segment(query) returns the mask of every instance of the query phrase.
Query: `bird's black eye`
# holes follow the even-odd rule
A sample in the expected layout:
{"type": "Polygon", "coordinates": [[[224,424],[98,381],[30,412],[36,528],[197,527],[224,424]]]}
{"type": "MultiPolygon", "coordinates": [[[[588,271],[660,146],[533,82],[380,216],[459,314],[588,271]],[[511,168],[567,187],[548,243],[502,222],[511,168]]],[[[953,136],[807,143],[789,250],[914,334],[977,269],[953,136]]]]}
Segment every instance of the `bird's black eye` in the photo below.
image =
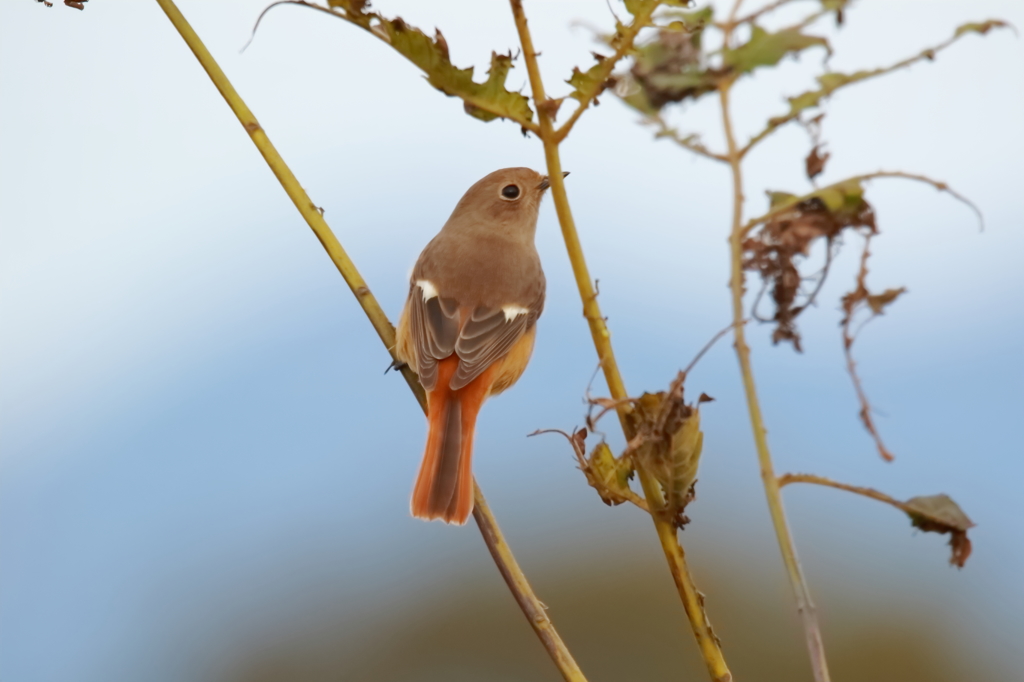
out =
{"type": "Polygon", "coordinates": [[[509,200],[513,200],[517,199],[520,195],[520,190],[518,186],[514,184],[510,184],[505,186],[501,191],[502,197],[509,200]]]}

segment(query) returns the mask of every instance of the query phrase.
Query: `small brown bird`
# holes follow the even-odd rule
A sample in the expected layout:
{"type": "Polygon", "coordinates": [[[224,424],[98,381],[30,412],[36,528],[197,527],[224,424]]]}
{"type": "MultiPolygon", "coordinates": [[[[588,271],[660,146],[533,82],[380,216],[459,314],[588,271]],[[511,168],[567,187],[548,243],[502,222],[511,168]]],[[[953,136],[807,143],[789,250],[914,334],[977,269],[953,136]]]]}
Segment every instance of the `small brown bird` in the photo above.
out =
{"type": "Polygon", "coordinates": [[[463,196],[446,223],[421,253],[411,274],[409,295],[397,327],[396,355],[417,372],[428,397],[428,431],[426,447],[410,503],[413,517],[464,524],[473,510],[472,448],[477,415],[485,399],[512,386],[524,372],[533,350],[537,321],[543,309],[546,283],[534,242],[540,204],[550,179],[528,168],[510,168],[493,172],[474,184],[463,196]]]}

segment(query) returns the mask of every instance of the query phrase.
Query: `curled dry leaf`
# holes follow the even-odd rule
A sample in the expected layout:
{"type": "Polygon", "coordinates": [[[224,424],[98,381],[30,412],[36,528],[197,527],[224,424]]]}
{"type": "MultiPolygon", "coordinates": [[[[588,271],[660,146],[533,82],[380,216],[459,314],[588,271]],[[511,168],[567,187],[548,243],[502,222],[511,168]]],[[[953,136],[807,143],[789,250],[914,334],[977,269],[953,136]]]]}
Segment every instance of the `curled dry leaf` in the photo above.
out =
{"type": "Polygon", "coordinates": [[[603,501],[611,507],[628,501],[647,511],[645,501],[630,489],[629,481],[633,476],[634,471],[632,463],[625,457],[616,458],[607,444],[602,440],[587,457],[585,441],[589,431],[585,428],[581,428],[570,434],[558,429],[536,430],[531,436],[546,433],[557,433],[562,435],[571,443],[579,468],[584,474],[589,484],[596,490],[603,501]]]}
{"type": "Polygon", "coordinates": [[[632,465],[627,458],[616,458],[607,444],[602,441],[594,448],[585,462],[581,462],[581,467],[589,484],[594,487],[603,501],[611,507],[627,501],[632,493],[629,486],[629,480],[633,478],[634,470],[632,465]]]}
{"type": "Polygon", "coordinates": [[[808,179],[812,179],[823,172],[826,163],[830,157],[830,152],[821,153],[821,144],[816,144],[808,155],[805,160],[805,168],[808,179]]]}
{"type": "Polygon", "coordinates": [[[951,558],[950,563],[962,569],[972,550],[971,543],[967,536],[967,531],[975,525],[947,494],[935,495],[914,497],[904,503],[902,508],[908,514],[914,527],[926,532],[933,532],[950,535],[951,558]]]}

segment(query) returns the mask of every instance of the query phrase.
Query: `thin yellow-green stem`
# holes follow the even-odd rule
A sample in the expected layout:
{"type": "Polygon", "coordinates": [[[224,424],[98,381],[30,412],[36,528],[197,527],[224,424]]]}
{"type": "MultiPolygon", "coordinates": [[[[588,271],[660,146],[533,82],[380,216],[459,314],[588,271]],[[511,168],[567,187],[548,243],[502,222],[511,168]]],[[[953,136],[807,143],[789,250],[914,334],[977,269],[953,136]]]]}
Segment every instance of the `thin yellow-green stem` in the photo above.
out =
{"type": "Polygon", "coordinates": [[[731,120],[729,98],[731,83],[726,83],[719,89],[723,123],[727,144],[727,157],[731,171],[733,190],[733,213],[730,237],[731,273],[730,284],[733,314],[735,349],[739,363],[763,482],[771,517],[803,626],[815,681],[826,682],[830,680],[823,644],[814,604],[796,552],[795,546],[786,518],[778,481],[775,475],[753,374],[750,349],[745,338],[743,297],[745,291],[743,265],[743,233],[742,216],[744,200],[740,153],[736,143],[731,120]]]}
{"type": "MultiPolygon", "coordinates": [[[[325,221],[318,207],[313,203],[274,146],[252,112],[244,102],[198,36],[171,0],[156,0],[173,24],[235,114],[289,197],[321,243],[356,298],[381,340],[394,357],[395,330],[352,261],[325,221]]],[[[426,398],[413,373],[406,368],[403,373],[422,404],[426,398]]]]}
{"type": "MultiPolygon", "coordinates": [[[[610,333],[601,312],[568,201],[560,159],[558,142],[554,138],[553,121],[543,105],[546,99],[537,61],[537,57],[520,0],[510,0],[534,99],[537,104],[541,140],[543,144],[550,183],[550,191],[582,301],[584,315],[588,322],[609,389],[614,398],[626,398],[627,394],[610,342],[610,333]]],[[[627,417],[630,406],[624,405],[619,412],[623,427],[628,433],[632,427],[627,417]]]]}
{"type": "MultiPolygon", "coordinates": [[[[318,208],[311,200],[242,99],[207,49],[172,0],[156,0],[183,38],[241,123],[288,195],[322,244],[357,299],[385,346],[394,358],[395,331],[355,266],[323,218],[318,208]]],[[[510,550],[478,485],[474,484],[475,503],[474,516],[486,545],[513,595],[565,680],[572,682],[587,682],[585,677],[556,631],[543,604],[536,596],[510,550]]],[[[406,368],[402,372],[422,407],[427,406],[423,390],[413,373],[406,368]]]]}
{"type": "MultiPolygon", "coordinates": [[[[510,0],[534,99],[537,105],[541,138],[544,148],[553,201],[582,302],[584,315],[587,320],[611,396],[620,401],[617,412],[627,440],[636,434],[631,415],[632,407],[626,399],[628,395],[612,349],[610,334],[599,306],[566,193],[559,152],[559,140],[548,110],[544,105],[546,97],[534,47],[521,0],[510,0]]],[[[655,510],[665,505],[657,484],[647,472],[637,471],[649,506],[655,511],[651,515],[664,553],[692,629],[712,680],[716,682],[729,682],[732,678],[719,644],[706,615],[702,596],[696,588],[688,569],[684,553],[673,524],[655,510]]]]}

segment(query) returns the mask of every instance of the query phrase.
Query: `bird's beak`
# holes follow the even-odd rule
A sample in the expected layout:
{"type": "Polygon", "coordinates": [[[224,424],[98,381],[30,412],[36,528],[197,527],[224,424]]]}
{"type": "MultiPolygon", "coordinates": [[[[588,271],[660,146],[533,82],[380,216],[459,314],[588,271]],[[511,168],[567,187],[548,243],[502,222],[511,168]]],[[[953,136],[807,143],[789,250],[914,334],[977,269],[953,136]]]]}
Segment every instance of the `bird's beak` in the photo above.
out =
{"type": "MultiPolygon", "coordinates": [[[[537,189],[542,191],[548,189],[550,186],[550,181],[549,177],[545,176],[537,187],[537,189]]],[[[562,173],[563,178],[568,176],[570,173],[567,171],[562,173]]]]}

